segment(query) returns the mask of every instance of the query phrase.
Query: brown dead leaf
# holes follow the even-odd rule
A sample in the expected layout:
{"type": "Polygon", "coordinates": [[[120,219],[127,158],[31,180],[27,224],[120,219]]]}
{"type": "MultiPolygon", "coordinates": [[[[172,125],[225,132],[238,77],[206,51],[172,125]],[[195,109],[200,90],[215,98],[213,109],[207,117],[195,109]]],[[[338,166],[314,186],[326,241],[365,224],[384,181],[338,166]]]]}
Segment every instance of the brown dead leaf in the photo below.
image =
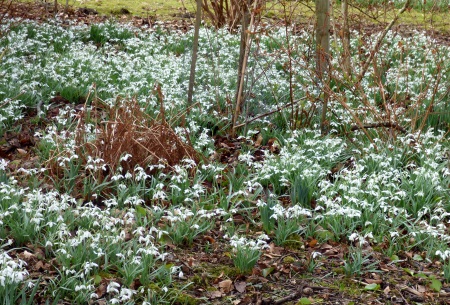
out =
{"type": "Polygon", "coordinates": [[[387,272],[392,271],[397,271],[398,269],[395,265],[391,264],[392,265],[388,265],[384,263],[380,263],[380,270],[383,271],[387,272]]]}
{"type": "Polygon", "coordinates": [[[17,151],[19,155],[23,155],[22,156],[27,154],[27,151],[23,149],[19,148],[17,148],[17,151]]]}
{"type": "Polygon", "coordinates": [[[373,279],[376,279],[379,280],[377,279],[381,280],[382,278],[380,274],[376,273],[371,273],[371,275],[373,279]]]}
{"type": "Polygon", "coordinates": [[[208,291],[207,294],[209,297],[209,298],[213,299],[222,297],[223,293],[217,290],[215,291],[208,291]]]}
{"type": "Polygon", "coordinates": [[[282,269],[281,267],[281,272],[286,273],[284,274],[289,274],[291,272],[291,268],[289,267],[283,267],[282,269]]]}
{"type": "Polygon", "coordinates": [[[314,292],[314,290],[310,287],[305,287],[302,292],[304,293],[302,294],[308,295],[312,295],[314,292]]]}
{"type": "Polygon", "coordinates": [[[197,264],[195,264],[195,259],[191,257],[187,260],[187,265],[190,267],[192,267],[197,264]]]}
{"type": "Polygon", "coordinates": [[[237,291],[241,293],[244,293],[246,289],[246,282],[244,281],[238,281],[240,282],[235,282],[234,286],[237,291]]]}
{"type": "Polygon", "coordinates": [[[390,291],[390,287],[388,286],[386,286],[386,287],[383,291],[384,294],[387,295],[388,295],[390,291]]]}
{"type": "Polygon", "coordinates": [[[103,297],[106,293],[107,289],[107,285],[105,281],[102,281],[96,290],[96,293],[99,298],[103,297]]]}
{"type": "Polygon", "coordinates": [[[44,267],[46,267],[42,261],[39,261],[34,265],[33,270],[40,271],[41,271],[47,268],[44,267]]]}
{"type": "Polygon", "coordinates": [[[34,253],[37,258],[41,260],[45,259],[45,253],[43,249],[38,247],[36,248],[34,248],[34,253]]]}
{"type": "Polygon", "coordinates": [[[256,147],[260,147],[263,140],[263,138],[261,134],[262,133],[258,134],[257,139],[254,145],[256,147]]]}
{"type": "Polygon", "coordinates": [[[334,249],[327,250],[322,254],[329,257],[333,257],[338,255],[339,253],[339,251],[337,249],[333,248],[334,249]]]}
{"type": "Polygon", "coordinates": [[[221,292],[226,293],[230,292],[232,289],[232,281],[230,280],[226,280],[219,282],[218,285],[221,291],[221,292]]]}
{"type": "Polygon", "coordinates": [[[381,284],[382,282],[382,280],[380,279],[373,279],[367,278],[366,280],[365,278],[365,282],[369,284],[381,284]]]}
{"type": "Polygon", "coordinates": [[[320,248],[322,250],[326,250],[333,249],[333,246],[330,245],[326,243],[325,243],[321,245],[320,248]]]}
{"type": "Polygon", "coordinates": [[[426,287],[422,285],[417,285],[417,289],[416,290],[421,293],[425,293],[426,291],[426,287]]]}
{"type": "Polygon", "coordinates": [[[205,236],[203,237],[205,241],[209,242],[211,244],[215,243],[215,239],[210,236],[205,236]]]}
{"type": "Polygon", "coordinates": [[[35,255],[34,254],[29,252],[25,250],[26,251],[22,252],[21,256],[26,260],[29,260],[35,257],[35,255]]]}
{"type": "Polygon", "coordinates": [[[281,254],[283,250],[283,248],[281,247],[276,247],[274,243],[270,243],[269,248],[269,253],[275,256],[281,256],[281,254]]]}
{"type": "Polygon", "coordinates": [[[312,239],[312,240],[308,242],[308,246],[311,248],[313,248],[317,245],[318,241],[316,239],[312,239]]]}

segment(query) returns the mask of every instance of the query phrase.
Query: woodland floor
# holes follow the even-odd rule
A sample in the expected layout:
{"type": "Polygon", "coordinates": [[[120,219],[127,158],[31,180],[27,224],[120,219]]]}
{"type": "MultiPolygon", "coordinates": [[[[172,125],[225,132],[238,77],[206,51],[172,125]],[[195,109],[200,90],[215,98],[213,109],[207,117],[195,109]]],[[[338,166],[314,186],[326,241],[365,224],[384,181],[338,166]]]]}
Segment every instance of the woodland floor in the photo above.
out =
{"type": "MultiPolygon", "coordinates": [[[[186,294],[196,298],[199,304],[385,304],[450,304],[450,285],[442,280],[439,263],[417,260],[414,252],[399,253],[397,262],[381,256],[377,250],[370,247],[365,249],[367,255],[377,263],[378,272],[365,274],[357,278],[350,278],[342,273],[342,258],[347,251],[344,243],[330,243],[320,244],[315,240],[300,240],[287,247],[272,247],[262,255],[252,274],[248,276],[238,276],[231,259],[225,254],[227,246],[217,242],[215,236],[219,234],[220,223],[216,223],[216,227],[207,236],[194,240],[193,247],[185,248],[168,245],[172,253],[168,260],[183,267],[184,279],[177,279],[182,285],[192,282],[186,294]],[[323,254],[317,260],[313,273],[308,271],[312,251],[323,254]],[[435,292],[431,287],[431,275],[443,282],[441,293],[435,292]]],[[[11,160],[10,167],[33,167],[38,158],[29,153],[25,159],[21,154],[21,148],[31,152],[36,140],[31,136],[37,128],[44,128],[31,123],[35,114],[31,113],[21,123],[23,133],[2,135],[1,140],[0,155],[11,160]]],[[[18,3],[10,8],[10,16],[44,21],[54,15],[51,11],[38,4],[18,3]]],[[[90,23],[104,21],[110,17],[100,16],[87,9],[70,10],[61,17],[80,23],[90,23]]],[[[28,256],[18,252],[16,255],[26,260],[35,272],[29,275],[37,277],[43,274],[51,277],[54,272],[47,262],[40,260],[39,255],[28,256]]],[[[177,20],[163,23],[169,28],[187,30],[192,26],[192,19],[181,17],[177,20]]],[[[157,21],[125,14],[118,17],[119,20],[130,21],[135,25],[152,25],[157,21]]],[[[223,142],[222,147],[229,147],[228,156],[223,156],[223,162],[231,163],[234,153],[235,141],[217,137],[217,142],[223,142]]],[[[442,44],[450,44],[450,35],[434,32],[434,36],[442,44]]],[[[384,26],[367,24],[362,26],[362,30],[376,32],[384,26]]],[[[395,28],[405,35],[410,35],[410,26],[399,26],[395,28]]],[[[242,218],[234,222],[245,224],[246,219],[242,218]]],[[[191,299],[186,297],[186,304],[196,303],[191,299]]],[[[34,249],[37,254],[40,249],[34,249]]],[[[51,120],[51,113],[47,114],[51,120]]]]}

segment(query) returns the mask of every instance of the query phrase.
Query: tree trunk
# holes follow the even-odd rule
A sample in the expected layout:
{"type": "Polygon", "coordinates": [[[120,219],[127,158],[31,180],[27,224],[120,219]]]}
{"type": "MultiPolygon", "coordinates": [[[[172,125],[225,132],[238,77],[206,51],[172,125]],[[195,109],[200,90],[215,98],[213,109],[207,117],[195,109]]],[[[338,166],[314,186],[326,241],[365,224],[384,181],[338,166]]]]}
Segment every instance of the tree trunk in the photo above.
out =
{"type": "Polygon", "coordinates": [[[315,0],[316,8],[316,72],[321,89],[323,92],[323,104],[321,120],[321,128],[322,134],[327,134],[328,124],[326,118],[329,95],[327,91],[328,90],[327,85],[329,77],[328,73],[329,65],[330,36],[330,23],[329,0],[315,0]]]}
{"type": "Polygon", "coordinates": [[[342,11],[343,23],[342,38],[343,50],[342,63],[345,77],[349,78],[350,76],[351,78],[351,64],[350,41],[350,34],[348,14],[348,0],[342,0],[342,11]]]}
{"type": "MultiPolygon", "coordinates": [[[[249,54],[250,42],[250,36],[248,32],[249,27],[253,20],[254,16],[250,14],[250,7],[252,0],[242,0],[241,8],[242,14],[242,26],[241,31],[240,52],[238,68],[237,89],[235,99],[235,103],[232,118],[232,123],[231,136],[234,136],[236,131],[235,128],[237,119],[242,111],[245,100],[244,97],[244,93],[245,73],[249,54]]],[[[255,4],[257,0],[253,0],[255,4]]]]}
{"type": "Polygon", "coordinates": [[[189,82],[187,108],[187,112],[189,113],[190,109],[191,104],[192,106],[193,91],[195,80],[196,61],[197,61],[198,50],[199,30],[201,22],[202,14],[202,0],[197,0],[197,5],[196,18],[194,32],[194,37],[192,54],[190,74],[189,82]]]}
{"type": "Polygon", "coordinates": [[[240,103],[238,111],[240,112],[242,111],[242,107],[244,103],[244,98],[242,95],[243,89],[240,95],[242,96],[238,97],[240,89],[241,80],[244,75],[243,70],[244,60],[246,52],[247,44],[248,29],[250,21],[250,10],[251,0],[242,0],[243,2],[241,8],[243,16],[242,17],[241,33],[240,48],[238,68],[237,89],[236,93],[235,100],[236,101],[240,100],[240,103]]]}

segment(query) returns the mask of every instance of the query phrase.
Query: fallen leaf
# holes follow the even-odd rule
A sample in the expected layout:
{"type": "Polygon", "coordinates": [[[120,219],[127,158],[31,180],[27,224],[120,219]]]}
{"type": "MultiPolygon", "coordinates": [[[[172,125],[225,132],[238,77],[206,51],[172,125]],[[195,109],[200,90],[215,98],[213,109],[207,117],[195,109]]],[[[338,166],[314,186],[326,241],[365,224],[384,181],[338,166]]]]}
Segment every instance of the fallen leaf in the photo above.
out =
{"type": "Polygon", "coordinates": [[[45,269],[45,265],[44,264],[42,261],[38,261],[34,266],[34,268],[33,269],[38,271],[43,270],[45,269]]]}
{"type": "Polygon", "coordinates": [[[440,291],[442,287],[442,282],[434,278],[431,280],[430,287],[431,288],[437,292],[441,292],[440,291]]]}
{"type": "Polygon", "coordinates": [[[334,247],[326,243],[325,243],[321,245],[320,248],[322,250],[328,250],[333,248],[334,247]]]}
{"type": "Polygon", "coordinates": [[[404,271],[410,275],[413,276],[414,275],[414,271],[413,271],[408,268],[403,268],[403,272],[404,271]]]}
{"type": "Polygon", "coordinates": [[[194,258],[190,257],[187,262],[187,265],[190,267],[194,267],[192,266],[196,265],[196,262],[194,258]]]}
{"type": "Polygon", "coordinates": [[[26,155],[27,153],[27,151],[23,149],[19,148],[17,148],[17,152],[21,155],[26,155]]]}
{"type": "Polygon", "coordinates": [[[383,291],[384,294],[387,295],[388,295],[390,291],[390,287],[388,286],[386,286],[386,287],[383,291]]]}
{"type": "Polygon", "coordinates": [[[208,296],[212,299],[218,298],[222,297],[222,292],[221,292],[217,290],[215,291],[211,291],[207,292],[208,296]]]}
{"type": "Polygon", "coordinates": [[[312,239],[312,240],[308,242],[308,246],[311,248],[313,248],[317,245],[318,241],[316,239],[312,239]]]}
{"type": "Polygon", "coordinates": [[[422,285],[417,285],[417,289],[416,290],[422,293],[426,292],[426,287],[422,285]]]}
{"type": "Polygon", "coordinates": [[[381,284],[382,282],[382,280],[380,279],[365,279],[365,282],[369,284],[375,284],[373,283],[377,284],[381,284]]]}
{"type": "Polygon", "coordinates": [[[307,298],[301,298],[297,303],[297,305],[308,305],[313,303],[313,301],[311,299],[307,298]]]}
{"type": "Polygon", "coordinates": [[[414,254],[413,259],[413,260],[418,261],[423,261],[423,257],[419,254],[414,254]]]}
{"type": "Polygon", "coordinates": [[[260,132],[257,137],[257,139],[254,145],[256,147],[257,147],[261,146],[262,140],[263,142],[263,138],[260,132]]]}
{"type": "Polygon", "coordinates": [[[106,294],[107,288],[107,284],[104,282],[102,282],[98,287],[96,290],[96,293],[99,298],[101,298],[106,294]]]}
{"type": "Polygon", "coordinates": [[[221,292],[226,293],[230,292],[232,289],[232,281],[230,280],[226,280],[219,282],[218,285],[221,291],[221,292]]]}
{"type": "Polygon", "coordinates": [[[246,282],[244,281],[238,281],[240,282],[235,282],[234,286],[238,292],[243,293],[245,292],[246,288],[246,282]]]}
{"type": "Polygon", "coordinates": [[[377,284],[375,283],[371,283],[373,284],[369,284],[364,287],[365,290],[373,291],[381,289],[379,288],[381,287],[377,284]]]}
{"type": "Polygon", "coordinates": [[[272,267],[268,267],[270,268],[266,268],[262,270],[262,273],[263,277],[266,277],[276,269],[272,267]]]}
{"type": "Polygon", "coordinates": [[[29,252],[25,250],[22,254],[23,258],[26,259],[30,259],[34,257],[35,256],[34,254],[29,252]]]}
{"type": "Polygon", "coordinates": [[[97,273],[94,277],[94,284],[97,285],[101,283],[102,279],[103,278],[99,275],[97,273]]]}
{"type": "Polygon", "coordinates": [[[205,236],[203,237],[205,241],[207,241],[211,244],[215,243],[215,239],[210,236],[205,236]]]}
{"type": "Polygon", "coordinates": [[[311,287],[305,287],[303,290],[303,294],[307,295],[311,295],[315,292],[314,291],[311,287]]]}

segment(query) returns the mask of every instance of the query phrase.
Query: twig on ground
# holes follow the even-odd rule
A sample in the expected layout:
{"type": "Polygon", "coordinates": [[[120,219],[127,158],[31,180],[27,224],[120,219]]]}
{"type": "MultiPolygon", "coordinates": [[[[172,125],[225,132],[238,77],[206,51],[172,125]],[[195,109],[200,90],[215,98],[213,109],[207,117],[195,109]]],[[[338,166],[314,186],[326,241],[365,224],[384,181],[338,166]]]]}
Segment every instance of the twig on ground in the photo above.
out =
{"type": "Polygon", "coordinates": [[[362,126],[356,125],[351,126],[351,131],[354,131],[362,129],[376,128],[383,127],[388,128],[392,128],[396,129],[405,134],[407,133],[406,129],[399,125],[399,124],[392,122],[383,122],[379,123],[375,123],[363,125],[362,126]]]}
{"type": "Polygon", "coordinates": [[[256,120],[272,114],[278,112],[283,109],[291,106],[298,102],[307,98],[308,97],[304,97],[300,99],[290,103],[286,104],[282,106],[277,107],[277,109],[264,113],[253,118],[241,124],[234,126],[235,129],[242,127],[256,120]]]}
{"type": "Polygon", "coordinates": [[[310,292],[312,288],[312,290],[335,290],[335,288],[324,287],[316,286],[310,286],[303,283],[302,282],[299,286],[299,287],[295,293],[282,298],[277,300],[273,300],[272,298],[264,299],[262,300],[260,304],[263,305],[280,305],[285,303],[288,302],[296,300],[300,298],[304,295],[308,295],[309,293],[304,289],[309,288],[310,292]]]}
{"type": "Polygon", "coordinates": [[[418,298],[420,298],[423,302],[424,296],[421,292],[420,292],[405,285],[400,284],[396,285],[396,287],[399,291],[407,290],[406,291],[414,295],[418,298]]]}

